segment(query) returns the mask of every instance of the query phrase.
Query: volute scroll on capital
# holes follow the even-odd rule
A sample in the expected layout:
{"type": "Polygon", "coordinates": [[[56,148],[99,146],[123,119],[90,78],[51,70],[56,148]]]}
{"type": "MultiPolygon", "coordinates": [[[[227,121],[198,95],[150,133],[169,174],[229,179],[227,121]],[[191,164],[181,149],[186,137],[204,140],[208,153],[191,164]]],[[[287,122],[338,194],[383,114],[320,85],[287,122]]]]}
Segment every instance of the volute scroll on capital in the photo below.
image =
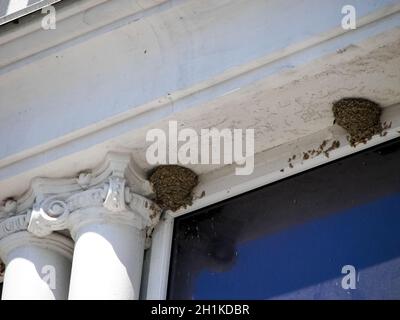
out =
{"type": "Polygon", "coordinates": [[[83,223],[87,220],[105,219],[111,221],[126,223],[136,228],[140,229],[151,228],[158,220],[161,211],[159,207],[149,199],[130,191],[130,188],[126,184],[126,179],[120,176],[114,175],[109,177],[106,181],[98,185],[83,189],[80,191],[64,194],[41,197],[43,200],[35,204],[29,216],[29,220],[28,231],[40,237],[46,236],[54,231],[66,229],[70,230],[74,229],[74,224],[83,223]]]}
{"type": "Polygon", "coordinates": [[[0,205],[0,240],[8,236],[9,235],[19,231],[26,231],[29,222],[27,218],[27,211],[22,213],[17,213],[17,201],[13,199],[6,199],[1,207],[0,205]]]}
{"type": "Polygon", "coordinates": [[[108,153],[101,165],[93,171],[82,172],[72,178],[33,178],[30,189],[18,200],[10,199],[5,200],[0,207],[0,239],[19,231],[28,231],[39,237],[44,237],[55,231],[68,230],[72,233],[72,229],[83,223],[89,223],[92,219],[96,220],[125,223],[141,230],[145,229],[148,236],[159,220],[162,211],[153,201],[147,198],[152,196],[152,189],[148,180],[144,178],[144,174],[131,160],[130,154],[108,153]]]}

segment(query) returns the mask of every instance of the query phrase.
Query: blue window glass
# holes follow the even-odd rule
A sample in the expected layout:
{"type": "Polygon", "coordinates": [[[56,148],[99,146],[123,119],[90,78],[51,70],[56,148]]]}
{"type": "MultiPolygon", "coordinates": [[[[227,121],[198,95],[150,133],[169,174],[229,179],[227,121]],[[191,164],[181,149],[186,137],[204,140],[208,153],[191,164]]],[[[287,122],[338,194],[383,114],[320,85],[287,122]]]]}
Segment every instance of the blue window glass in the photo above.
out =
{"type": "Polygon", "coordinates": [[[240,196],[176,219],[173,240],[168,295],[172,299],[400,299],[400,139],[379,146],[261,188],[240,196]]]}

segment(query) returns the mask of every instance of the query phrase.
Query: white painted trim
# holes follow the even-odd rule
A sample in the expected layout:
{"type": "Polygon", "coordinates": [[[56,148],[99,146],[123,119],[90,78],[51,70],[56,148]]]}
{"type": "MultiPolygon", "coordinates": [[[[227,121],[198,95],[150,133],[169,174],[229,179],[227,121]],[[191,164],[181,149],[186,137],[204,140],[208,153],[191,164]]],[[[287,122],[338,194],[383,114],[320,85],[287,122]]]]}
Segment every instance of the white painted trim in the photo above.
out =
{"type": "Polygon", "coordinates": [[[206,196],[193,200],[193,206],[173,212],[169,212],[170,216],[177,217],[192,212],[213,204],[291,176],[296,174],[358,152],[399,137],[400,129],[400,103],[387,109],[382,116],[382,121],[392,122],[392,128],[387,131],[387,135],[383,137],[375,136],[365,144],[361,144],[351,148],[347,140],[345,131],[336,126],[323,130],[314,134],[260,153],[255,155],[255,165],[254,172],[248,176],[236,176],[234,172],[236,165],[230,165],[202,176],[199,184],[195,191],[196,196],[200,196],[204,190],[206,196]],[[335,140],[339,140],[341,145],[338,149],[331,151],[328,158],[323,154],[305,161],[301,160],[302,152],[318,147],[323,140],[329,140],[328,144],[335,140]],[[294,154],[298,154],[297,159],[293,162],[293,168],[288,168],[288,159],[294,154]],[[279,171],[284,168],[284,172],[279,171]]]}
{"type": "Polygon", "coordinates": [[[146,297],[147,300],[162,300],[166,299],[168,281],[171,250],[173,231],[174,218],[167,213],[160,221],[155,230],[154,230],[150,255],[150,260],[148,274],[148,279],[146,297]]]}
{"type": "Polygon", "coordinates": [[[17,26],[13,25],[4,26],[4,31],[0,33],[0,45],[4,45],[4,49],[0,54],[0,70],[5,69],[9,71],[14,69],[41,59],[44,57],[63,50],[69,47],[88,40],[89,39],[122,27],[133,22],[154,14],[158,14],[171,8],[171,6],[176,6],[183,0],[175,0],[173,5],[167,0],[147,0],[142,3],[138,0],[120,0],[116,1],[104,0],[69,0],[58,4],[56,13],[57,29],[50,32],[45,32],[41,27],[41,17],[34,17],[28,21],[22,23],[17,26]],[[20,50],[12,56],[9,52],[15,52],[16,48],[20,50]],[[86,22],[90,18],[90,23],[86,22]]]}

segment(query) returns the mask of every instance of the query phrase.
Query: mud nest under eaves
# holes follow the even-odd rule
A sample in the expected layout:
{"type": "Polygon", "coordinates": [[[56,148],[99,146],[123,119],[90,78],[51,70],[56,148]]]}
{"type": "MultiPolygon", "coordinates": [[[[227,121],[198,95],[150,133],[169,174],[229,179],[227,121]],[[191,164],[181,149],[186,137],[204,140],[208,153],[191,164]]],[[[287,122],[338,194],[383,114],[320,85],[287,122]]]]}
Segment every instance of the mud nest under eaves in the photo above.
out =
{"type": "Polygon", "coordinates": [[[381,107],[376,103],[364,98],[344,98],[333,103],[333,112],[336,123],[347,131],[349,135],[348,139],[352,147],[360,143],[365,143],[377,134],[381,134],[384,129],[380,119],[382,111],[381,107]]]}
{"type": "Polygon", "coordinates": [[[198,175],[189,169],[178,165],[161,165],[154,170],[149,179],[153,187],[155,194],[155,202],[163,209],[175,211],[181,208],[185,208],[193,203],[193,190],[198,183],[198,175]]]}

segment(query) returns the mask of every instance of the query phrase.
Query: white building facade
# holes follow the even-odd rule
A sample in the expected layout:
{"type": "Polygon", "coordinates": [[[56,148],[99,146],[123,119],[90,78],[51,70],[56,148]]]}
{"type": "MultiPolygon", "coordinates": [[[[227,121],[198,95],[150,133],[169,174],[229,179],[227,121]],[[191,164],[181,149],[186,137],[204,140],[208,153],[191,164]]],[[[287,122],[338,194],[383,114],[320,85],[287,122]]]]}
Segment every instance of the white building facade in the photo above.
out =
{"type": "Polygon", "coordinates": [[[214,1],[178,0],[75,0],[54,2],[56,29],[44,29],[42,22],[51,12],[36,11],[19,19],[19,23],[9,22],[0,27],[0,257],[6,266],[1,299],[166,299],[171,243],[174,218],[325,163],[398,137],[400,125],[400,0],[307,1],[227,0],[214,1]],[[152,142],[146,141],[146,134],[152,127],[168,131],[169,121],[176,121],[179,127],[199,131],[204,128],[253,128],[255,133],[254,173],[244,176],[235,175],[236,164],[192,164],[186,165],[199,175],[193,206],[173,212],[164,212],[153,202],[154,194],[147,175],[155,167],[146,161],[146,150],[152,142]],[[349,145],[345,130],[333,125],[332,102],[347,96],[367,97],[383,106],[382,120],[392,124],[385,136],[377,136],[367,143],[354,148],[349,145]],[[340,142],[340,148],[332,151],[328,159],[322,154],[306,161],[299,161],[289,168],[286,160],[294,153],[318,146],[323,140],[340,142]],[[355,8],[356,28],[345,28],[342,21],[348,12],[342,10],[347,4],[355,8]]]}

